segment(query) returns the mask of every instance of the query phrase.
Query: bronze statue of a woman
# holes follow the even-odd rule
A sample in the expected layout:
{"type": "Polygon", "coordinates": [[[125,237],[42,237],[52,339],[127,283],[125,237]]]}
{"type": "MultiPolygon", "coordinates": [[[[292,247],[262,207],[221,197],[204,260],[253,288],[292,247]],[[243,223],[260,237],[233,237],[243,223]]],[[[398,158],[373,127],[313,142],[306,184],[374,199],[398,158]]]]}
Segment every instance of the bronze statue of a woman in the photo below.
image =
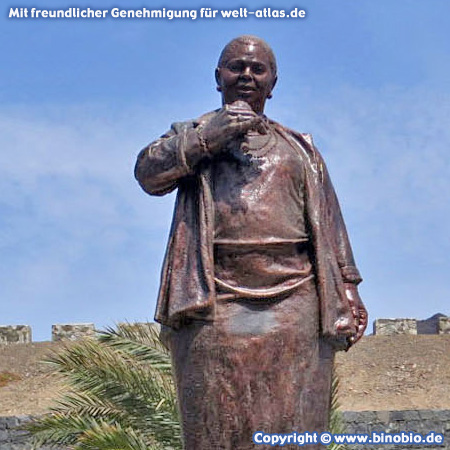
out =
{"type": "MultiPolygon", "coordinates": [[[[241,36],[231,41],[222,51],[215,74],[223,107],[188,122],[174,123],[169,131],[140,152],[134,173],[142,188],[151,195],[163,195],[178,188],[172,227],[163,268],[156,318],[163,326],[173,361],[186,450],[241,450],[270,447],[255,444],[251,438],[257,430],[267,433],[320,432],[327,428],[330,405],[331,376],[335,351],[348,348],[362,336],[367,324],[367,313],[357,291],[361,278],[356,267],[336,196],[323,161],[309,135],[295,132],[264,116],[264,106],[278,80],[276,62],[271,47],[255,36],[241,36]]],[[[322,448],[318,443],[305,448],[322,448]]]]}

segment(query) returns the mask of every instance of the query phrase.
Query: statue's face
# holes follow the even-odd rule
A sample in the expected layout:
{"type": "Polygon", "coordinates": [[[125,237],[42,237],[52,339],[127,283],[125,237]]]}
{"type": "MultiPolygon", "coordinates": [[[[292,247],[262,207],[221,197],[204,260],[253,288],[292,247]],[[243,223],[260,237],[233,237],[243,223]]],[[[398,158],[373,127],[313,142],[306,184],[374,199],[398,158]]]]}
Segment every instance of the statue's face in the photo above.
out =
{"type": "Polygon", "coordinates": [[[230,104],[238,100],[242,100],[248,103],[256,113],[262,113],[264,109],[264,105],[276,82],[276,77],[271,70],[270,61],[270,56],[266,50],[256,42],[254,43],[239,43],[234,46],[226,53],[222,66],[216,69],[216,78],[219,89],[222,93],[223,104],[230,104]]]}

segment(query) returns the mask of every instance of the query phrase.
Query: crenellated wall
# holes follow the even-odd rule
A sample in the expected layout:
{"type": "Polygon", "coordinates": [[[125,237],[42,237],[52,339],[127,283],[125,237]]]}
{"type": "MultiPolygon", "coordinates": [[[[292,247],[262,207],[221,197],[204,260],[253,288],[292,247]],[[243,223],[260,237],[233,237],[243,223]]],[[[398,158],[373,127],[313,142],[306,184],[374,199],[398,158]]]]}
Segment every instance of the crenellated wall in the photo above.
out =
{"type": "Polygon", "coordinates": [[[30,343],[32,340],[31,327],[24,325],[0,325],[0,344],[21,343],[30,343]]]}
{"type": "MultiPolygon", "coordinates": [[[[421,320],[410,318],[386,318],[376,319],[373,323],[373,335],[390,335],[407,334],[411,335],[432,334],[450,334],[450,317],[441,314],[437,314],[427,319],[421,320]]],[[[72,341],[95,335],[95,325],[92,323],[70,323],[68,324],[56,324],[52,325],[52,341],[68,340],[72,341]]],[[[0,344],[25,343],[32,342],[32,331],[30,326],[26,325],[2,325],[0,328],[0,344]]],[[[120,326],[136,327],[140,324],[131,324],[124,323],[120,326]]]]}
{"type": "MultiPolygon", "coordinates": [[[[52,341],[72,341],[94,336],[95,334],[95,325],[92,323],[72,323],[68,324],[53,324],[51,329],[52,331],[52,341]]],[[[0,325],[0,344],[31,343],[32,341],[32,331],[30,326],[26,325],[0,325]]]]}
{"type": "Polygon", "coordinates": [[[427,334],[450,334],[450,318],[441,314],[437,314],[425,320],[420,320],[412,318],[403,318],[389,319],[385,318],[377,319],[373,322],[373,335],[385,335],[387,336],[402,334],[418,335],[427,334]]]}
{"type": "Polygon", "coordinates": [[[95,335],[95,325],[92,323],[79,323],[77,324],[56,324],[52,325],[52,341],[73,341],[81,339],[87,337],[91,337],[95,335]]]}

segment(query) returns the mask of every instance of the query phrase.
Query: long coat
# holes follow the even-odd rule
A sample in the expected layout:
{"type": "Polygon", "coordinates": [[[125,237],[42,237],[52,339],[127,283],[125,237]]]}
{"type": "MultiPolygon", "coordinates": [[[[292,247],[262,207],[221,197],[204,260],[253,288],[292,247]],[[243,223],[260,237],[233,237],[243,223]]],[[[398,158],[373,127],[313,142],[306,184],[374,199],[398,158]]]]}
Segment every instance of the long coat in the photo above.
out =
{"type": "MultiPolygon", "coordinates": [[[[210,160],[198,150],[187,149],[188,132],[209,120],[215,112],[211,112],[195,120],[173,124],[170,131],[141,151],[136,164],[135,175],[142,188],[151,195],[163,195],[178,188],[172,225],[163,266],[155,320],[166,326],[178,328],[185,318],[191,317],[214,321],[215,292],[213,247],[214,231],[214,206],[211,193],[211,181],[210,160]]],[[[345,338],[339,334],[338,325],[352,323],[353,319],[351,309],[345,293],[345,283],[359,284],[361,278],[355,264],[352,252],[336,195],[323,160],[313,143],[310,135],[298,133],[272,121],[272,125],[294,148],[305,167],[306,211],[313,247],[314,274],[319,297],[320,331],[323,338],[330,341],[337,349],[345,348],[345,338]]]]}

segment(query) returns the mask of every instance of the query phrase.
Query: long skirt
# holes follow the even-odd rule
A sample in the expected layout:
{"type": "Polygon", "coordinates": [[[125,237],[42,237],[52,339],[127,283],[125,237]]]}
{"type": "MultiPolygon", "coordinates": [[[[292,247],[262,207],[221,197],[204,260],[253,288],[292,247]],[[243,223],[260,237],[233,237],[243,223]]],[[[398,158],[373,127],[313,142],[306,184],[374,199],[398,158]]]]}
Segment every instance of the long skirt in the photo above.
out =
{"type": "MultiPolygon", "coordinates": [[[[268,449],[274,447],[264,444],[258,445],[252,440],[255,432],[260,431],[266,433],[321,432],[327,429],[330,406],[331,377],[333,365],[334,352],[330,346],[319,339],[319,324],[318,301],[314,280],[308,280],[286,298],[259,301],[254,299],[217,301],[215,319],[212,323],[194,320],[171,333],[169,340],[176,380],[182,422],[185,450],[227,450],[268,449]]],[[[324,449],[319,443],[311,445],[303,445],[305,449],[324,449]]],[[[284,448],[299,448],[298,444],[285,446],[284,448]]]]}

